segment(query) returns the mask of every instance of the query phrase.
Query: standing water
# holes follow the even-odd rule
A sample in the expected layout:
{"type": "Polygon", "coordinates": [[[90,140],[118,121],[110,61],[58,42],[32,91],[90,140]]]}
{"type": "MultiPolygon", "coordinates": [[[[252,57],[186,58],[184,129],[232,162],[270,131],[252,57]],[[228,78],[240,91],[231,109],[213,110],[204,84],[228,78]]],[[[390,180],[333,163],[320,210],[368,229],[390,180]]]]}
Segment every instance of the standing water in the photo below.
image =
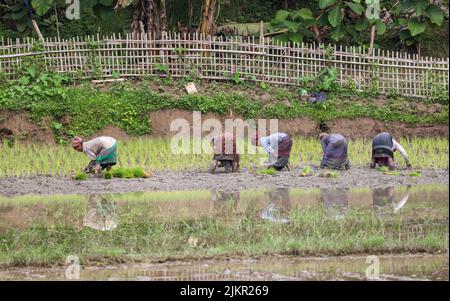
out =
{"type": "Polygon", "coordinates": [[[0,198],[0,239],[3,243],[0,249],[0,279],[7,280],[23,279],[140,280],[364,280],[448,280],[448,185],[429,185],[412,187],[383,187],[371,189],[283,189],[233,192],[225,191],[205,191],[144,192],[119,194],[65,195],[31,195],[12,198],[0,198]],[[67,271],[75,266],[79,269],[73,278],[67,271]]]}

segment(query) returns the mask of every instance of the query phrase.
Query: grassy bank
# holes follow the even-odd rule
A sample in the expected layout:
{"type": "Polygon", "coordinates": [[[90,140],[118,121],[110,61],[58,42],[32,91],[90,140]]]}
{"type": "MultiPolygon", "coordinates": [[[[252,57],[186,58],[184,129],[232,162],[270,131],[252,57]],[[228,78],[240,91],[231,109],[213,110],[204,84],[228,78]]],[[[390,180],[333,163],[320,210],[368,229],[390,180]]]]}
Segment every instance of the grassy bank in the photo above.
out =
{"type": "MultiPolygon", "coordinates": [[[[88,164],[89,160],[84,154],[76,152],[69,146],[65,145],[35,144],[16,143],[11,146],[0,144],[0,152],[2,156],[0,163],[0,177],[45,175],[58,176],[71,176],[79,172],[88,164]]],[[[170,139],[158,138],[134,138],[124,142],[119,142],[118,149],[118,167],[142,167],[146,170],[206,170],[209,166],[212,155],[206,154],[172,154],[170,146],[170,139]]],[[[407,151],[414,169],[427,168],[448,168],[448,140],[441,138],[407,138],[399,140],[407,151]]],[[[320,163],[322,152],[318,139],[294,137],[290,162],[293,167],[304,166],[320,163]]],[[[370,163],[371,151],[371,141],[364,139],[357,139],[349,141],[349,158],[353,166],[366,166],[370,163]]],[[[241,157],[241,167],[252,169],[257,169],[262,158],[266,158],[266,154],[260,153],[253,155],[244,153],[241,157]]],[[[404,159],[396,153],[396,160],[400,167],[405,167],[404,159]]]]}
{"type": "Polygon", "coordinates": [[[393,95],[382,97],[375,91],[358,91],[351,85],[342,88],[337,85],[328,93],[326,103],[308,103],[307,99],[300,97],[298,89],[246,83],[207,82],[189,78],[179,80],[152,78],[137,82],[127,82],[105,87],[94,87],[87,83],[76,86],[71,85],[67,78],[62,75],[32,73],[32,75],[24,75],[19,83],[2,83],[0,91],[0,110],[24,110],[30,112],[31,120],[42,126],[52,128],[58,141],[63,142],[74,135],[90,135],[109,125],[118,126],[131,135],[143,135],[151,132],[151,121],[148,117],[148,112],[162,109],[175,108],[222,114],[228,114],[231,110],[235,115],[247,118],[272,118],[287,119],[299,117],[308,117],[320,123],[339,118],[351,118],[366,117],[387,122],[398,121],[410,124],[448,124],[448,100],[412,100],[393,95]],[[187,96],[183,86],[189,81],[196,81],[199,93],[187,96]]]}
{"type": "MultiPolygon", "coordinates": [[[[0,207],[13,208],[8,215],[28,216],[26,219],[11,219],[6,227],[0,227],[0,265],[44,265],[63,264],[67,255],[79,255],[82,264],[92,261],[103,262],[115,262],[141,260],[161,260],[179,258],[201,258],[217,256],[248,256],[278,253],[304,255],[336,255],[366,253],[375,254],[390,252],[446,252],[448,245],[448,203],[443,199],[433,199],[426,197],[428,192],[413,188],[411,199],[397,214],[378,214],[371,208],[371,200],[367,198],[367,204],[348,208],[344,218],[337,219],[327,213],[320,201],[320,192],[315,190],[292,190],[290,194],[293,210],[280,214],[290,220],[289,224],[274,223],[260,218],[261,210],[271,202],[265,193],[243,192],[237,206],[229,201],[212,206],[210,193],[206,191],[175,193],[152,193],[115,195],[106,200],[117,218],[117,228],[111,231],[99,231],[82,226],[82,221],[96,201],[97,206],[102,200],[90,199],[83,196],[31,197],[26,196],[15,199],[0,199],[0,207]],[[316,201],[296,207],[310,197],[316,201]]],[[[370,192],[355,191],[355,197],[370,198],[370,192]]],[[[441,192],[442,188],[438,187],[440,196],[449,191],[441,192]]]]}

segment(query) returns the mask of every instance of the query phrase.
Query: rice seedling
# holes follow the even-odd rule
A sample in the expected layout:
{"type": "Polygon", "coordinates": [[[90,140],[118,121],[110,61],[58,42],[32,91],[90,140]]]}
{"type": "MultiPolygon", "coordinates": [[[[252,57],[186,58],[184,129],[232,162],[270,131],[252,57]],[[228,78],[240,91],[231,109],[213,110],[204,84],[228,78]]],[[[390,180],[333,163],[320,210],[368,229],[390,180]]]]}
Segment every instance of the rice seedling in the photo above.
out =
{"type": "Polygon", "coordinates": [[[88,178],[88,177],[85,173],[81,172],[82,173],[77,173],[79,174],[75,175],[74,180],[79,180],[77,181],[83,180],[87,180],[88,178]]]}
{"type": "Polygon", "coordinates": [[[300,175],[302,177],[310,176],[311,175],[313,171],[311,167],[307,166],[308,167],[305,167],[302,171],[300,175]]]}
{"type": "Polygon", "coordinates": [[[416,171],[412,172],[408,175],[411,177],[417,177],[421,175],[421,172],[419,171],[416,171]]]}
{"type": "Polygon", "coordinates": [[[336,171],[331,171],[328,170],[324,171],[319,175],[320,177],[331,178],[337,178],[339,175],[340,174],[336,171]]]}
{"type": "Polygon", "coordinates": [[[124,168],[115,168],[113,169],[112,170],[112,176],[116,178],[123,178],[124,176],[124,172],[125,174],[124,168]]]}
{"type": "Polygon", "coordinates": [[[377,166],[377,171],[379,171],[383,173],[389,172],[389,168],[386,166],[379,166],[378,168],[377,166]]]}
{"type": "Polygon", "coordinates": [[[266,169],[261,169],[256,171],[257,174],[262,175],[276,175],[277,173],[277,171],[273,168],[268,168],[266,169]]]}
{"type": "Polygon", "coordinates": [[[400,175],[400,172],[394,171],[385,171],[387,172],[383,172],[383,174],[388,175],[396,176],[400,175]]]}
{"type": "MultiPolygon", "coordinates": [[[[62,176],[68,177],[81,171],[88,164],[88,158],[82,153],[73,153],[68,157],[67,152],[73,151],[67,146],[52,144],[22,143],[16,141],[9,146],[0,143],[0,177],[62,176]]],[[[190,170],[196,170],[200,171],[207,170],[213,155],[207,154],[172,154],[170,138],[147,138],[141,137],[130,139],[126,141],[119,141],[118,148],[119,152],[118,165],[124,168],[139,166],[145,171],[150,170],[162,171],[167,170],[181,171],[190,170]]],[[[449,159],[448,138],[401,138],[399,142],[404,146],[415,169],[432,168],[446,169],[449,165],[449,159]]],[[[291,153],[290,164],[292,168],[314,164],[319,164],[322,158],[322,149],[316,138],[293,137],[293,145],[291,153]]],[[[353,166],[367,166],[371,159],[371,141],[366,139],[349,140],[349,158],[353,166]]],[[[260,168],[259,161],[266,157],[265,153],[249,154],[243,151],[240,163],[241,167],[253,170],[260,168]]],[[[395,154],[396,164],[401,168],[405,167],[404,161],[399,155],[395,154]]],[[[113,177],[123,178],[124,169],[115,168],[116,172],[122,175],[116,176],[113,171],[113,177]]],[[[248,147],[246,142],[243,147],[248,147]]]]}
{"type": "Polygon", "coordinates": [[[132,168],[131,171],[133,174],[135,178],[143,178],[145,174],[144,169],[140,167],[135,167],[137,168],[132,168]]]}
{"type": "Polygon", "coordinates": [[[110,171],[106,171],[104,174],[104,178],[107,179],[112,179],[113,177],[112,172],[110,171]]]}

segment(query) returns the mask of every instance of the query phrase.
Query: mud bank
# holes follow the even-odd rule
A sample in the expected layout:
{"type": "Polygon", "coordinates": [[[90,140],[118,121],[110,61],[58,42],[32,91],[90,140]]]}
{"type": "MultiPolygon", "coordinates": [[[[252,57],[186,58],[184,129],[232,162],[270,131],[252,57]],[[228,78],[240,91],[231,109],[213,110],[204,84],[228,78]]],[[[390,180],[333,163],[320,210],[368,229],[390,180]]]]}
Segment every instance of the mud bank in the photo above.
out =
{"type": "Polygon", "coordinates": [[[367,187],[431,184],[449,184],[448,170],[438,170],[432,169],[422,170],[421,175],[417,177],[408,176],[412,172],[408,170],[401,170],[399,175],[385,175],[378,171],[362,167],[356,168],[346,171],[339,171],[338,178],[329,178],[321,177],[322,170],[315,166],[313,172],[309,177],[300,177],[301,168],[296,168],[290,171],[279,172],[275,175],[258,175],[251,171],[244,170],[240,173],[230,174],[221,173],[212,175],[204,171],[183,171],[179,172],[169,171],[155,172],[153,177],[146,179],[116,179],[108,180],[92,178],[86,181],[77,181],[66,178],[38,177],[24,178],[6,178],[0,179],[0,195],[7,196],[14,196],[28,194],[66,194],[89,193],[113,193],[143,191],[168,191],[179,190],[212,189],[227,191],[238,191],[248,189],[254,189],[293,188],[297,187],[306,188],[342,188],[367,187]]]}
{"type": "MultiPolygon", "coordinates": [[[[387,123],[383,121],[366,118],[349,119],[345,118],[337,119],[321,123],[306,117],[299,117],[291,119],[279,119],[278,126],[278,130],[295,136],[316,137],[321,131],[334,132],[338,132],[349,138],[371,138],[379,132],[387,131],[392,133],[396,138],[403,137],[449,137],[449,128],[448,124],[425,124],[413,125],[399,122],[387,123]]],[[[17,140],[33,142],[54,143],[56,141],[52,132],[49,119],[42,121],[40,125],[34,124],[31,120],[28,112],[18,112],[7,110],[0,110],[0,130],[10,131],[17,140]]],[[[180,118],[188,121],[191,125],[192,131],[193,117],[193,112],[179,109],[165,109],[163,110],[153,111],[148,113],[148,117],[151,121],[152,127],[151,132],[145,136],[158,137],[171,137],[177,133],[170,130],[170,126],[173,121],[180,118]]],[[[112,136],[120,140],[128,140],[131,136],[126,131],[116,126],[110,125],[86,138],[104,135],[112,136]]],[[[227,115],[220,115],[210,112],[201,114],[201,120],[214,119],[219,120],[225,129],[225,119],[239,119],[246,120],[241,116],[239,116],[230,111],[227,115]]],[[[207,135],[209,131],[204,131],[202,135],[207,135]]],[[[7,137],[3,137],[0,131],[0,140],[7,137]]]]}

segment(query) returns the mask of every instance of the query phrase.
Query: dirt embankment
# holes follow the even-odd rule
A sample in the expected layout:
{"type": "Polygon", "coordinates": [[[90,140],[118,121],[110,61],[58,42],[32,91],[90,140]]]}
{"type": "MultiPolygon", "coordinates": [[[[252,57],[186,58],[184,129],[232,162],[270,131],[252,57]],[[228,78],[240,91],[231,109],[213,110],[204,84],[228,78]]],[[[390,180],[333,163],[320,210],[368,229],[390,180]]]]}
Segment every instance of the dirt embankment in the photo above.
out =
{"type": "Polygon", "coordinates": [[[385,175],[378,171],[363,167],[351,169],[347,171],[340,171],[338,178],[328,178],[320,177],[321,169],[315,166],[312,175],[307,177],[300,177],[301,169],[297,168],[290,171],[283,171],[273,175],[258,175],[250,171],[243,170],[242,172],[230,174],[220,173],[212,175],[204,171],[189,171],[181,172],[169,171],[155,172],[153,177],[146,179],[116,179],[108,180],[92,178],[86,181],[77,181],[64,178],[42,177],[20,178],[10,178],[0,179],[0,195],[13,196],[28,194],[65,194],[88,193],[114,193],[144,191],[169,191],[182,190],[211,189],[223,191],[237,191],[249,189],[302,188],[342,188],[365,187],[381,187],[402,185],[437,184],[449,185],[448,170],[423,170],[420,177],[411,177],[408,170],[400,171],[400,175],[385,175]]]}
{"type": "MultiPolygon", "coordinates": [[[[278,131],[285,132],[291,135],[310,136],[317,136],[321,131],[338,132],[349,138],[370,138],[380,132],[387,131],[392,133],[394,137],[408,136],[431,137],[449,137],[449,125],[410,125],[398,122],[388,123],[368,118],[348,119],[338,119],[321,124],[308,118],[295,118],[293,119],[282,119],[278,121],[278,131]]],[[[0,111],[0,134],[5,133],[12,132],[15,139],[35,142],[54,143],[55,140],[49,124],[44,121],[40,126],[30,121],[28,112],[0,111]]],[[[193,125],[193,115],[192,111],[176,109],[166,109],[148,113],[152,126],[152,133],[148,136],[156,136],[169,137],[174,135],[178,131],[171,131],[171,123],[177,119],[185,119],[189,124],[192,131],[193,125]]],[[[130,137],[125,131],[115,126],[111,125],[90,136],[106,135],[115,137],[120,140],[125,140],[130,137]]],[[[212,113],[202,113],[201,118],[202,122],[209,119],[218,119],[225,129],[225,119],[244,119],[230,111],[228,114],[222,116],[212,113]]],[[[203,135],[209,133],[210,129],[204,129],[203,135]]],[[[0,140],[7,137],[0,136],[0,140]]],[[[269,124],[267,121],[267,126],[269,129],[269,124]]]]}

